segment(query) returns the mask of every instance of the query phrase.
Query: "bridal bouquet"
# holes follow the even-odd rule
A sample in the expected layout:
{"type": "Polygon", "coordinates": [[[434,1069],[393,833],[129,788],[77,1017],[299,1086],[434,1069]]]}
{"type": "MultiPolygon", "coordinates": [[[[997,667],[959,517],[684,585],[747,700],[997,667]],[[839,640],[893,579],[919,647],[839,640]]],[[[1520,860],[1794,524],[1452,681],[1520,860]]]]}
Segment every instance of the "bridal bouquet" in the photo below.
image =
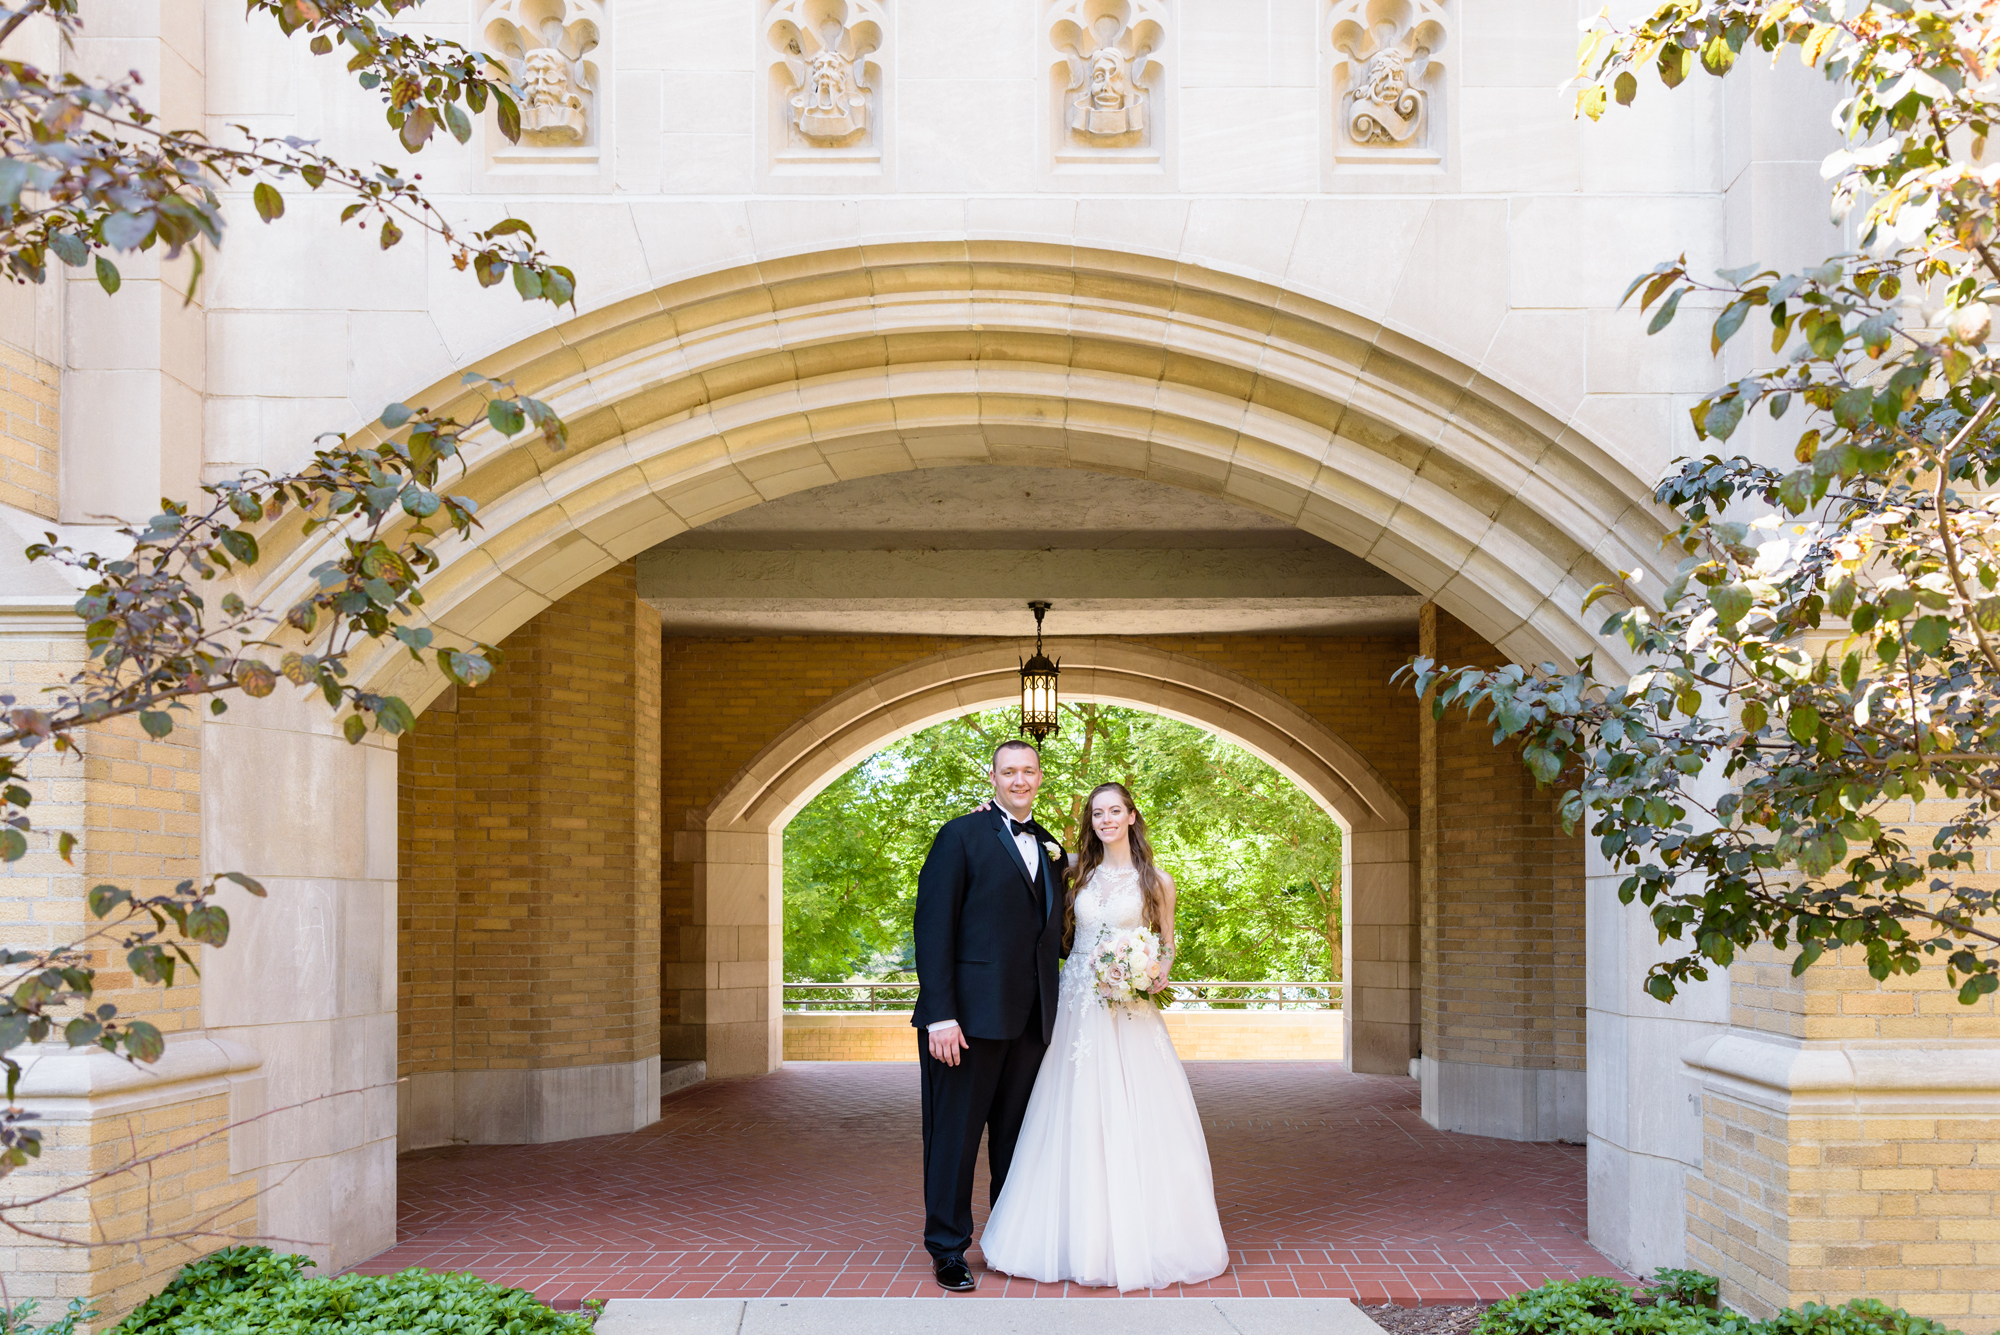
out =
{"type": "Polygon", "coordinates": [[[1096,996],[1107,1006],[1127,1003],[1142,997],[1162,1006],[1167,999],[1165,987],[1170,965],[1157,935],[1149,929],[1141,927],[1100,939],[1093,957],[1096,996]]]}

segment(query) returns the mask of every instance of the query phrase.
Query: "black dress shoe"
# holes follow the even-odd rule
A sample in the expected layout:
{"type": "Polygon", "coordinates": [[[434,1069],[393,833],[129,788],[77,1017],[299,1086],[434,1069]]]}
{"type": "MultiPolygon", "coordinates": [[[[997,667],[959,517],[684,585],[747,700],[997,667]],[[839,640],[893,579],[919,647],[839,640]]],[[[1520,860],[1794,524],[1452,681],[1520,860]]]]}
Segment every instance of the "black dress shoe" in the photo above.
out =
{"type": "Polygon", "coordinates": [[[977,1289],[976,1282],[964,1258],[958,1255],[948,1255],[934,1260],[934,1272],[937,1283],[948,1291],[957,1292],[971,1292],[977,1289]]]}

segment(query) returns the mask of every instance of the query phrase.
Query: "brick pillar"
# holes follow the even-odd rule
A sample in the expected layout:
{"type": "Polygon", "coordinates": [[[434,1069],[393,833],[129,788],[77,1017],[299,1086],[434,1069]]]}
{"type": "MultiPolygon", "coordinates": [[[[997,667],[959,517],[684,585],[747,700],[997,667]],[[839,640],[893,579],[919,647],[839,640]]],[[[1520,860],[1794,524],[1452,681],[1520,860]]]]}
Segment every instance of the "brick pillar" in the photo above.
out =
{"type": "Polygon", "coordinates": [[[426,713],[399,752],[399,931],[400,1137],[403,1149],[454,1141],[510,1144],[630,1131],[657,1120],[659,1075],[660,825],[660,639],[657,613],[637,598],[634,565],[629,561],[559,600],[504,641],[505,664],[484,687],[448,693],[426,713]]]}
{"type": "MultiPolygon", "coordinates": [[[[257,1232],[256,1180],[232,1174],[228,1124],[252,1112],[237,1096],[258,1058],[242,1045],[217,1041],[202,1031],[203,980],[183,968],[171,989],[142,984],[124,967],[123,952],[102,942],[94,952],[99,1000],[114,1003],[124,1016],[151,1020],[167,1037],[166,1055],[150,1066],[131,1066],[95,1048],[72,1050],[55,1041],[26,1057],[19,1102],[40,1118],[44,1152],[6,1179],[11,1199],[69,1191],[15,1218],[24,1227],[91,1247],[58,1248],[12,1233],[0,1245],[0,1264],[12,1300],[35,1297],[52,1316],[73,1296],[87,1297],[105,1313],[102,1330],[163,1284],[186,1257],[145,1237],[191,1228],[247,1238],[257,1232]],[[142,1158],[152,1163],[127,1175],[115,1171],[142,1158]]],[[[81,758],[41,751],[25,772],[35,829],[27,857],[0,867],[0,943],[19,948],[48,948],[80,940],[97,924],[84,907],[87,886],[109,881],[140,894],[158,894],[201,874],[202,730],[200,716],[189,712],[166,739],[150,738],[132,717],[84,731],[81,758]],[[71,863],[56,853],[56,835],[64,830],[79,836],[71,863]]],[[[0,691],[32,703],[46,686],[66,679],[85,662],[79,627],[63,595],[42,607],[15,606],[0,613],[0,691]]],[[[228,905],[238,934],[256,930],[248,910],[235,900],[228,905]]]]}
{"type": "MultiPolygon", "coordinates": [[[[1551,790],[1539,790],[1511,746],[1493,746],[1491,725],[1454,712],[1436,721],[1425,706],[1420,730],[1421,818],[1419,845],[1423,1116],[1439,1128],[1522,1140],[1585,1139],[1583,835],[1564,835],[1551,790]]],[[[1432,603],[1420,612],[1420,653],[1451,665],[1502,666],[1503,654],[1432,603]]]]}
{"type": "MultiPolygon", "coordinates": [[[[1703,1124],[1700,1167],[1687,1175],[1687,1253],[1691,1264],[1721,1276],[1724,1301],[1761,1318],[1784,1306],[1872,1297],[1972,1333],[2000,1329],[2000,1016],[1991,997],[1963,1007],[1934,959],[1918,974],[1875,982],[1860,948],[1831,952],[1799,978],[1790,974],[1791,957],[1763,946],[1729,969],[1730,1028],[1687,1049],[1687,1063],[1699,1080],[1703,1124]]],[[[1927,846],[1937,814],[1904,806],[1883,818],[1906,829],[1915,847],[1927,846]]]]}

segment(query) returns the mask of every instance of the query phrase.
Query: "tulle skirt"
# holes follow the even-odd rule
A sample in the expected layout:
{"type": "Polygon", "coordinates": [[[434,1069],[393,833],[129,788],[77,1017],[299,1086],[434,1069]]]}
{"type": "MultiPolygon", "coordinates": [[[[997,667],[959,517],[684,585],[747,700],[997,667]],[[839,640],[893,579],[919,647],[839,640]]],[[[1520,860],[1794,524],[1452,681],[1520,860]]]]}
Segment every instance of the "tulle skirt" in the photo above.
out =
{"type": "Polygon", "coordinates": [[[1132,1290],[1206,1281],[1227,1270],[1229,1253],[1220,1227],[1206,1142],[1188,1082],[1159,1012],[1150,1002],[1108,1007],[1073,985],[1064,988],[1051,1043],[1043,1059],[1006,1180],[980,1240],[987,1266],[1013,1276],[1132,1290]]]}

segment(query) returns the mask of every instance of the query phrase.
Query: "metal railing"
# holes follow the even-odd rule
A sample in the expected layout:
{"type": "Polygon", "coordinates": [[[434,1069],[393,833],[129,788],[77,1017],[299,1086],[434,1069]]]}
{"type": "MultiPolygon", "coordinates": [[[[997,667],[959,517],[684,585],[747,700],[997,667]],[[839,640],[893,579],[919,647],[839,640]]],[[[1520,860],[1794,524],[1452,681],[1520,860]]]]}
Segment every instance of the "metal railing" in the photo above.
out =
{"type": "MultiPolygon", "coordinates": [[[[1170,1009],[1239,1011],[1340,1009],[1343,984],[1338,981],[1231,981],[1197,980],[1173,982],[1170,1009]]],[[[893,1013],[913,1010],[917,992],[916,982],[846,982],[814,981],[784,983],[784,1009],[791,1013],[893,1013]]]]}

